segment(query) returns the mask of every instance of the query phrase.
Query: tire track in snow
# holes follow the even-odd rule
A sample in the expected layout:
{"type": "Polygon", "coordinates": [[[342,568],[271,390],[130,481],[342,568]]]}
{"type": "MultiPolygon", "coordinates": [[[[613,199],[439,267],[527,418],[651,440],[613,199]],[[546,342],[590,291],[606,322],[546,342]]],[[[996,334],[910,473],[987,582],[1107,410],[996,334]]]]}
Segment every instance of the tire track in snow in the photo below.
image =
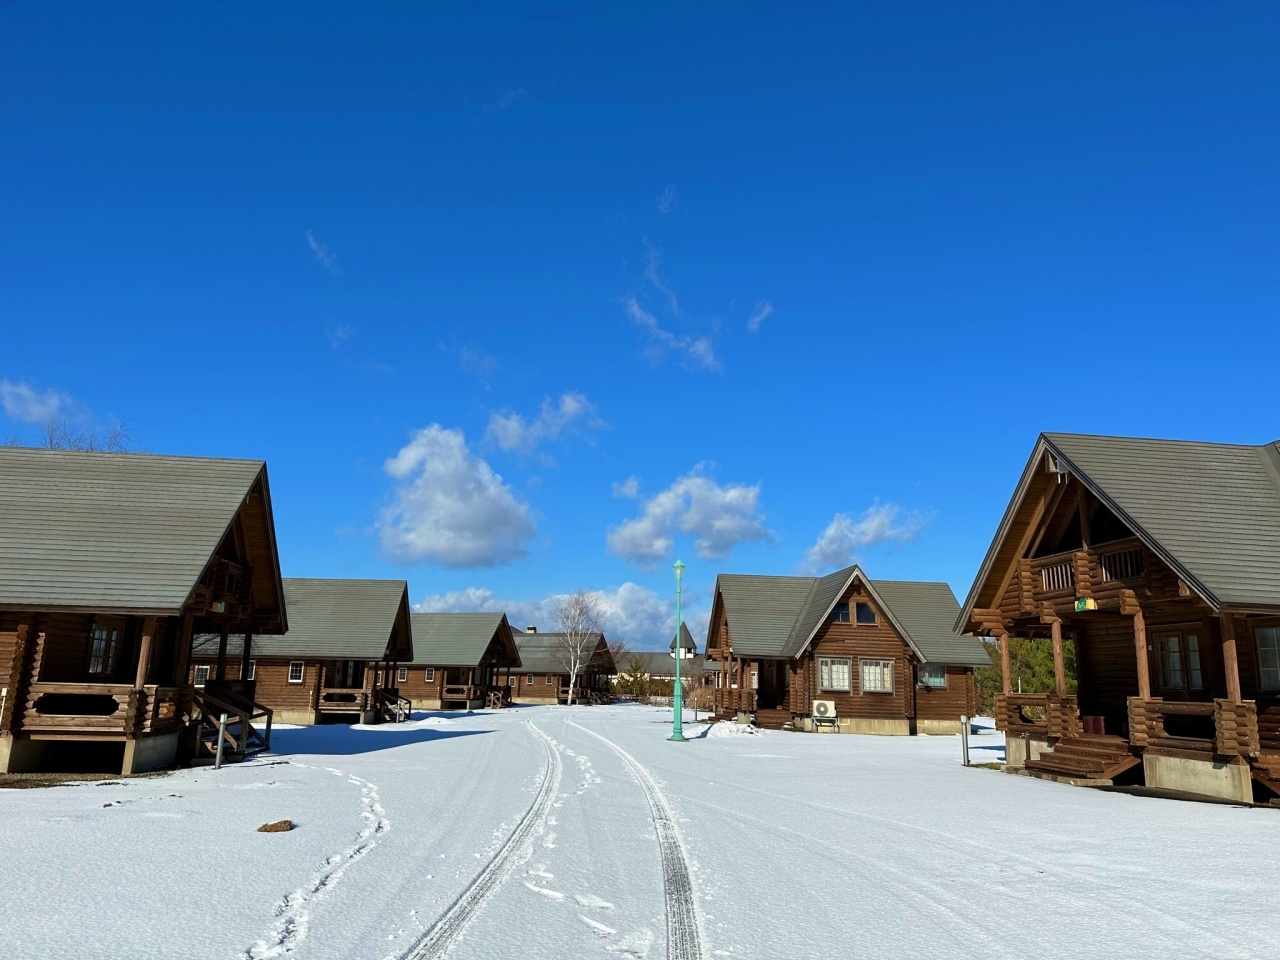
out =
{"type": "Polygon", "coordinates": [[[646,795],[657,835],[663,875],[666,906],[668,960],[705,960],[703,932],[692,879],[683,843],[667,801],[650,772],[623,748],[605,737],[579,724],[570,718],[567,723],[597,739],[612,750],[626,765],[646,795]]]}
{"type": "MultiPolygon", "coordinates": [[[[385,818],[376,784],[338,769],[326,767],[321,769],[360,788],[361,819],[364,823],[354,847],[328,857],[324,868],[306,887],[300,888],[287,895],[276,907],[276,922],[269,934],[242,953],[243,960],[269,960],[291,954],[307,936],[313,905],[327,897],[341,880],[347,868],[370,852],[390,829],[391,823],[385,818]]],[[[308,769],[320,769],[309,765],[290,761],[291,765],[308,769]]]]}
{"type": "Polygon", "coordinates": [[[514,866],[526,841],[544,828],[560,784],[563,767],[559,754],[546,734],[529,720],[525,722],[547,752],[547,765],[542,782],[529,809],[500,849],[436,922],[401,956],[402,960],[434,960],[444,957],[488,901],[500,888],[514,866]]]}

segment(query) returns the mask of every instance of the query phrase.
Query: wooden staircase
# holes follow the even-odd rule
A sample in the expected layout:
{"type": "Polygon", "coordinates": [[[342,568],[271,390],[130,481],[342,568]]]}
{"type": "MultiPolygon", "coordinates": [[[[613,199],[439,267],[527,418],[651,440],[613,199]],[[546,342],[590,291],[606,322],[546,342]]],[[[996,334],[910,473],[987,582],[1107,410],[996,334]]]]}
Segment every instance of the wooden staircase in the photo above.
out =
{"type": "Polygon", "coordinates": [[[191,725],[195,734],[195,756],[197,760],[217,757],[220,734],[223,740],[223,763],[241,760],[269,749],[273,710],[228,690],[210,691],[198,689],[194,693],[191,725]],[[224,714],[227,718],[225,728],[220,720],[224,714]]]}
{"type": "Polygon", "coordinates": [[[763,709],[758,708],[755,713],[755,724],[762,729],[782,729],[784,725],[792,723],[792,714],[789,708],[763,709]]]}
{"type": "Polygon", "coordinates": [[[1133,753],[1128,741],[1116,736],[1083,735],[1060,738],[1051,750],[1044,753],[1037,759],[1026,761],[1024,767],[1029,772],[1073,779],[1110,780],[1141,763],[1141,758],[1133,753]]]}

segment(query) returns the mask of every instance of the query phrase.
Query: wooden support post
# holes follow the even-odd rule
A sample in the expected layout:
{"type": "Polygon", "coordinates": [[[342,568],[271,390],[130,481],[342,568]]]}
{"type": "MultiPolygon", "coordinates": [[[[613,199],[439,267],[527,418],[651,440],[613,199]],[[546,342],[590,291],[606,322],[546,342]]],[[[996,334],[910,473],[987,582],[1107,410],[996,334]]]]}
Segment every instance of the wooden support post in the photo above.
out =
{"type": "Polygon", "coordinates": [[[1062,632],[1060,619],[1054,619],[1051,623],[1051,633],[1053,652],[1053,658],[1056,690],[1058,697],[1064,697],[1066,693],[1066,682],[1062,632]]]}
{"type": "Polygon", "coordinates": [[[217,660],[216,665],[216,675],[215,679],[224,681],[226,669],[226,658],[229,635],[229,627],[228,620],[224,617],[221,622],[220,636],[217,660]]]}
{"type": "Polygon", "coordinates": [[[999,635],[1002,679],[1002,693],[1008,695],[1012,693],[1011,661],[1008,635],[1007,631],[1002,631],[999,635]]]}
{"type": "Polygon", "coordinates": [[[1133,614],[1134,637],[1138,684],[1139,690],[1138,694],[1141,699],[1148,701],[1151,697],[1151,688],[1149,663],[1145,625],[1145,618],[1140,608],[1133,614]]]}
{"type": "Polygon", "coordinates": [[[1232,702],[1238,704],[1242,702],[1239,672],[1238,657],[1234,618],[1231,614],[1220,614],[1225,679],[1228,699],[1232,702]]]}
{"type": "Polygon", "coordinates": [[[247,623],[244,629],[242,652],[239,679],[246,682],[249,679],[250,663],[252,652],[252,625],[247,623]]]}
{"type": "Polygon", "coordinates": [[[192,613],[188,612],[183,616],[175,661],[175,673],[174,680],[177,686],[183,686],[188,683],[189,665],[193,642],[193,623],[194,617],[192,613]]]}
{"type": "Polygon", "coordinates": [[[154,643],[157,620],[155,616],[147,616],[144,620],[140,642],[137,668],[134,687],[140,691],[145,685],[150,665],[154,643]]]}

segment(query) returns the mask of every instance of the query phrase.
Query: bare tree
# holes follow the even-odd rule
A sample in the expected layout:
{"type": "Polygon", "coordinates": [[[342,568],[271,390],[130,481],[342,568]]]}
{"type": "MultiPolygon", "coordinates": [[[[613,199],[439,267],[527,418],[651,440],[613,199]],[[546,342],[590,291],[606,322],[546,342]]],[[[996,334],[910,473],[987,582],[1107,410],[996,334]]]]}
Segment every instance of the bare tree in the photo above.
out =
{"type": "Polygon", "coordinates": [[[597,594],[580,588],[573,593],[558,599],[551,616],[559,631],[558,654],[561,662],[569,673],[569,686],[567,704],[572,705],[577,677],[593,660],[602,632],[603,616],[597,594]]]}
{"type": "Polygon", "coordinates": [[[95,452],[125,452],[131,439],[125,423],[118,423],[101,437],[97,428],[74,426],[67,420],[49,422],[44,427],[41,445],[51,449],[95,452]]]}

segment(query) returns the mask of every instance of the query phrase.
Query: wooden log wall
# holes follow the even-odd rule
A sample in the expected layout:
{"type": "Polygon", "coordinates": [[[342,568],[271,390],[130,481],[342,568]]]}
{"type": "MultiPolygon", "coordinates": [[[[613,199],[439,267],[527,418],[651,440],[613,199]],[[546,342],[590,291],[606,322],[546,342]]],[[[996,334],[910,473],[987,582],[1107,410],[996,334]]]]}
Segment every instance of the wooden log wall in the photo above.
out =
{"type": "Polygon", "coordinates": [[[957,719],[962,715],[973,716],[976,710],[977,701],[973,669],[968,667],[946,666],[947,684],[946,688],[918,687],[915,691],[915,717],[922,719],[933,719],[944,720],[957,719]]]}

